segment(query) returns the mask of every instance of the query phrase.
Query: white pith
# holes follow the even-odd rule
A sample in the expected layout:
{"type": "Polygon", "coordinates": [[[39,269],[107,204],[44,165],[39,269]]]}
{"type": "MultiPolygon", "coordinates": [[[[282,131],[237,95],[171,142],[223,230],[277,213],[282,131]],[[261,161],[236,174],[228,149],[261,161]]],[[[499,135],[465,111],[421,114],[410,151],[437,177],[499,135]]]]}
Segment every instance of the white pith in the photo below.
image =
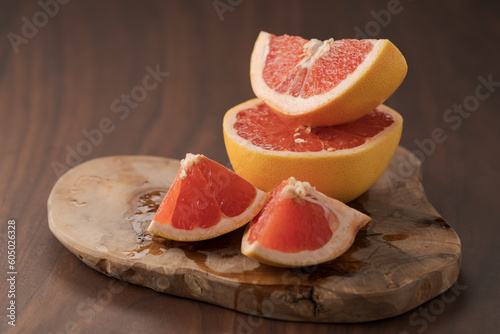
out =
{"type": "Polygon", "coordinates": [[[194,165],[198,163],[199,163],[200,159],[204,158],[205,157],[201,154],[195,154],[187,153],[185,158],[181,160],[181,167],[184,169],[189,169],[194,165]]]}
{"type": "Polygon", "coordinates": [[[186,171],[190,169],[193,165],[198,163],[204,156],[200,154],[195,154],[187,153],[185,158],[181,160],[181,168],[179,172],[179,175],[180,179],[184,180],[187,176],[187,172],[186,171]]]}
{"type": "Polygon", "coordinates": [[[312,39],[305,44],[303,48],[304,48],[304,54],[305,56],[298,65],[299,66],[305,68],[311,68],[312,65],[326,53],[329,51],[334,40],[332,38],[323,42],[317,39],[312,39]]]}
{"type": "Polygon", "coordinates": [[[293,177],[288,178],[288,184],[284,186],[281,192],[281,196],[284,196],[290,198],[298,198],[312,202],[320,205],[324,207],[324,205],[315,199],[313,196],[317,191],[316,191],[315,187],[312,187],[309,182],[304,182],[298,181],[293,177]]]}
{"type": "Polygon", "coordinates": [[[288,184],[283,188],[281,192],[281,196],[291,198],[296,198],[313,203],[321,206],[325,210],[325,215],[329,215],[330,211],[329,207],[325,205],[322,201],[318,200],[316,196],[318,192],[315,187],[312,187],[309,182],[304,182],[298,181],[293,177],[288,178],[288,184]]]}
{"type": "MultiPolygon", "coordinates": [[[[261,32],[254,47],[251,60],[251,75],[252,87],[257,96],[267,96],[268,98],[266,102],[273,108],[289,115],[302,114],[310,110],[319,108],[341,95],[355,83],[366,71],[374,63],[381,51],[389,41],[387,40],[370,40],[373,44],[373,48],[366,56],[364,61],[340,83],[329,91],[324,93],[306,98],[299,97],[294,97],[290,95],[277,92],[266,84],[262,74],[266,61],[269,50],[269,45],[271,34],[265,32],[261,32]],[[293,108],[290,108],[290,100],[294,101],[293,108]]],[[[304,67],[310,67],[314,61],[320,58],[328,51],[333,40],[328,40],[323,42],[312,39],[307,44],[312,43],[310,47],[317,48],[316,54],[310,56],[302,65],[304,67]],[[320,42],[322,46],[318,46],[320,42]]]]}

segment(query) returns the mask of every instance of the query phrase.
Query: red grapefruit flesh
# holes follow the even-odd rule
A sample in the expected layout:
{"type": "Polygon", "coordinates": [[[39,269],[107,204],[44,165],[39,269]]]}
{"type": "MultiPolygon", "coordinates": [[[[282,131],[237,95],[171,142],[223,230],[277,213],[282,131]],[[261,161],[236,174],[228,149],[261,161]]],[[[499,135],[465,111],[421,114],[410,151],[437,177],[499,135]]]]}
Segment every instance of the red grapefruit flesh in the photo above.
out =
{"type": "MultiPolygon", "coordinates": [[[[356,70],[373,48],[375,40],[330,40],[325,44],[316,40],[309,41],[300,37],[295,37],[286,35],[278,36],[272,35],[269,42],[269,50],[263,72],[263,77],[266,84],[277,92],[297,97],[307,98],[324,93],[334,88],[356,70]],[[307,64],[303,61],[313,60],[304,51],[308,44],[316,43],[318,48],[328,46],[328,50],[312,64],[307,64]],[[285,62],[283,56],[287,58],[285,62]]],[[[312,46],[309,50],[313,50],[317,46],[312,46]]]]}
{"type": "Polygon", "coordinates": [[[240,227],[252,219],[260,210],[267,200],[268,195],[261,191],[227,168],[201,155],[187,154],[185,159],[181,161],[181,167],[171,187],[164,198],[149,227],[148,231],[166,238],[181,241],[193,241],[209,239],[227,233],[240,227]]]}
{"type": "Polygon", "coordinates": [[[358,230],[366,224],[371,218],[337,200],[330,198],[319,192],[308,183],[296,181],[293,177],[284,181],[272,191],[271,198],[261,211],[248,225],[242,241],[242,253],[262,263],[282,267],[297,267],[317,264],[332,260],[344,253],[353,243],[358,230]]]}
{"type": "Polygon", "coordinates": [[[263,102],[254,107],[242,110],[236,116],[235,128],[239,136],[249,141],[254,145],[267,150],[278,151],[305,152],[334,151],[353,148],[364,144],[368,138],[373,137],[395,122],[392,116],[380,110],[375,109],[366,115],[355,121],[343,125],[315,127],[299,126],[280,117],[263,102]]]}

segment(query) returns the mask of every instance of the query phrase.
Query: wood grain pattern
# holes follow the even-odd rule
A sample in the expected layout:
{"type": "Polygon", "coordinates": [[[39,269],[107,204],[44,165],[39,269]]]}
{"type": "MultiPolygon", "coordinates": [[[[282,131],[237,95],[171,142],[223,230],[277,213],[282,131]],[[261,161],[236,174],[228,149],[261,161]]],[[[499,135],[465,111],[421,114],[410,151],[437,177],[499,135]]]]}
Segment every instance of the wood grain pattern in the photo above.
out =
{"type": "Polygon", "coordinates": [[[178,171],[179,160],[142,156],[127,156],[96,159],[74,168],[58,180],[48,201],[49,226],[55,236],[87,265],[107,275],[151,288],[158,291],[208,302],[250,314],[278,319],[320,322],[357,322],[377,320],[394,316],[412,309],[446,290],[456,281],[460,268],[461,250],[458,236],[426,199],[420,180],[420,168],[414,168],[412,174],[402,181],[394,179],[403,161],[416,161],[409,151],[400,147],[386,172],[375,186],[350,204],[371,216],[373,220],[359,232],[352,247],[338,259],[317,266],[294,269],[276,268],[261,264],[242,255],[240,251],[243,228],[209,241],[186,243],[173,241],[150,235],[146,229],[163,197],[178,171]]]}
{"type": "MultiPolygon", "coordinates": [[[[23,17],[31,21],[35,13],[41,10],[38,1],[2,1],[0,15],[0,145],[0,245],[4,246],[7,238],[7,219],[16,219],[18,289],[16,297],[18,320],[15,329],[1,320],[0,333],[146,333],[167,331],[171,333],[271,333],[275,334],[330,333],[495,333],[500,326],[500,307],[499,262],[500,209],[498,201],[500,155],[496,154],[500,142],[499,121],[500,91],[498,87],[463,117],[454,112],[454,122],[443,120],[444,113],[474,96],[480,77],[500,82],[500,24],[498,18],[500,2],[495,0],[425,1],[400,1],[401,10],[377,31],[377,21],[372,14],[387,9],[388,1],[245,0],[219,18],[212,1],[158,0],[70,1],[16,52],[7,38],[8,33],[22,34],[23,17]],[[110,118],[116,127],[81,160],[117,155],[152,155],[180,159],[188,152],[201,153],[217,161],[228,162],[221,131],[222,116],[229,108],[253,97],[249,79],[250,53],[259,31],[294,34],[317,39],[354,37],[356,27],[364,31],[370,23],[377,38],[388,38],[402,51],[408,63],[408,73],[402,85],[386,103],[404,116],[402,146],[422,153],[421,143],[431,138],[434,129],[442,128],[446,137],[423,155],[422,180],[429,200],[460,235],[463,255],[461,270],[457,283],[446,293],[431,300],[415,310],[390,319],[351,325],[289,322],[258,318],[209,304],[156,292],[133,284],[124,286],[83,264],[52,235],[47,224],[47,199],[58,177],[52,167],[53,162],[65,163],[68,147],[75,149],[85,137],[81,131],[95,129],[103,118],[110,118]],[[171,74],[123,119],[111,110],[111,103],[142,83],[146,66],[157,66],[171,74]],[[120,288],[108,298],[109,285],[120,288]]],[[[5,266],[0,274],[0,304],[6,307],[8,289],[5,266]]],[[[0,265],[6,266],[6,250],[0,251],[0,265]]]]}

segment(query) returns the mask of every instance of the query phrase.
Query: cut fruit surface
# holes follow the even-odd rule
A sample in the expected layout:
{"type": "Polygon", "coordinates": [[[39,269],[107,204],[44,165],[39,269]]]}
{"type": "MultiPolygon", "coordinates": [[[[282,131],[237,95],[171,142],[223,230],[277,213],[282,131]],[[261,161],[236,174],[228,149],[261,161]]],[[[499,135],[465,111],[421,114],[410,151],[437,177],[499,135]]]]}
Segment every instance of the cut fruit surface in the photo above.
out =
{"type": "Polygon", "coordinates": [[[181,241],[193,241],[209,239],[227,233],[240,227],[252,219],[260,210],[268,199],[268,195],[264,192],[257,189],[251,184],[227,168],[201,155],[187,154],[171,187],[163,200],[150,225],[148,231],[166,238],[181,241]]]}
{"type": "Polygon", "coordinates": [[[251,82],[254,93],[273,109],[297,124],[317,126],[342,124],[356,120],[369,112],[382,103],[398,88],[407,73],[407,65],[402,53],[388,40],[377,40],[373,39],[361,40],[348,39],[335,41],[331,39],[323,42],[315,39],[308,40],[297,36],[277,36],[262,31],[255,44],[251,59],[251,82]]]}
{"type": "Polygon", "coordinates": [[[384,105],[379,106],[363,117],[353,122],[336,126],[315,127],[299,126],[280,117],[275,112],[259,99],[253,99],[229,109],[224,118],[223,129],[226,148],[231,163],[235,171],[258,188],[268,192],[290,176],[310,183],[320,191],[331,197],[347,202],[359,196],[375,183],[389,163],[398,145],[402,130],[402,117],[395,111],[384,105]]]}
{"type": "Polygon", "coordinates": [[[272,191],[270,200],[248,226],[244,234],[241,248],[243,254],[265,264],[282,267],[296,267],[314,265],[334,259],[344,253],[352,244],[359,229],[369,221],[370,217],[346,205],[319,192],[307,182],[299,182],[292,177],[283,182],[272,191]]]}

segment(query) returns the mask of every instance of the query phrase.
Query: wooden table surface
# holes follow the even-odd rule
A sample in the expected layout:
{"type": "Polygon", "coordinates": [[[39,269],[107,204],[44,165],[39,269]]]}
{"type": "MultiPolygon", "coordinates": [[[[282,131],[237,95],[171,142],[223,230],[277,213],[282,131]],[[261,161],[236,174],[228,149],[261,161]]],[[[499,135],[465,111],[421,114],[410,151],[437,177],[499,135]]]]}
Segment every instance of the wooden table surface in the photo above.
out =
{"type": "Polygon", "coordinates": [[[500,45],[500,2],[492,1],[276,1],[222,0],[186,1],[2,1],[0,12],[0,103],[0,231],[1,235],[0,332],[5,333],[242,333],[494,333],[500,328],[499,242],[499,159],[500,45]],[[400,112],[405,120],[401,144],[420,155],[423,161],[423,182],[430,201],[460,236],[462,244],[462,271],[454,288],[415,310],[387,320],[358,324],[320,324],[287,322],[257,318],[201,302],[165,295],[106,277],[83,264],[50,233],[47,222],[46,198],[59,175],[68,168],[92,158],[114,155],[154,155],[181,159],[186,152],[201,153],[226,165],[228,161],[222,138],[222,117],[227,109],[254,96],[249,81],[249,57],[260,29],[278,34],[288,33],[316,39],[361,37],[388,38],[404,53],[410,69],[404,83],[386,103],[400,112]],[[15,274],[8,274],[8,226],[15,226],[15,274]],[[9,302],[15,301],[15,328],[8,324],[9,302]],[[8,294],[14,288],[16,297],[8,294]]]}

